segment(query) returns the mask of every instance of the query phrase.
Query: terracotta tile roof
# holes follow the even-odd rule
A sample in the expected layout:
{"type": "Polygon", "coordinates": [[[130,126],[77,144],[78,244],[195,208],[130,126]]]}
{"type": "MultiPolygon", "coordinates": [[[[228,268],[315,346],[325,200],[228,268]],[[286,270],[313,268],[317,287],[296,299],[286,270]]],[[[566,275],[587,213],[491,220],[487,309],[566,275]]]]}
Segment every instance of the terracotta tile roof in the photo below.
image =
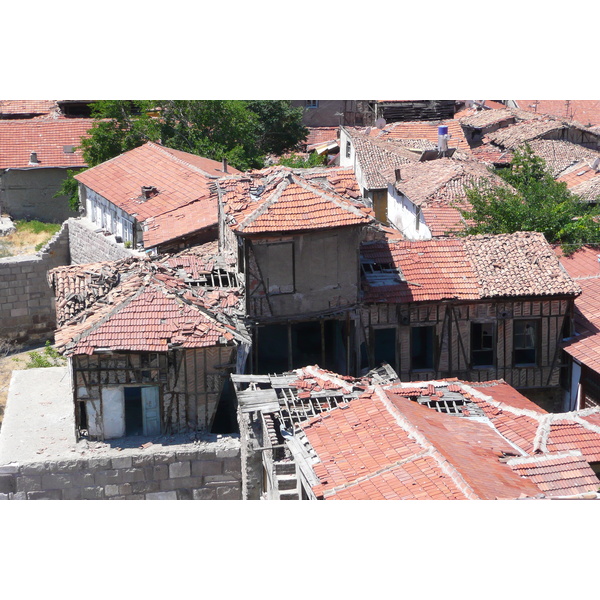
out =
{"type": "Polygon", "coordinates": [[[569,186],[570,190],[572,193],[578,196],[583,200],[587,202],[591,202],[595,203],[600,202],[600,174],[597,172],[590,169],[587,174],[588,178],[576,185],[569,186]]]}
{"type": "Polygon", "coordinates": [[[549,495],[574,495],[598,490],[600,482],[591,467],[579,453],[567,453],[559,455],[546,455],[513,459],[508,460],[507,463],[516,473],[533,481],[542,492],[549,495]]]}
{"type": "Polygon", "coordinates": [[[472,236],[464,238],[465,248],[472,262],[482,289],[482,297],[489,298],[493,297],[529,295],[534,296],[570,295],[574,296],[579,295],[580,289],[565,272],[543,234],[535,232],[520,232],[493,236],[472,236]]]}
{"type": "Polygon", "coordinates": [[[57,112],[58,108],[57,102],[54,100],[0,100],[0,115],[48,115],[57,112]]]}
{"type": "Polygon", "coordinates": [[[518,106],[531,111],[535,110],[537,114],[547,114],[558,118],[574,120],[587,126],[600,126],[600,101],[596,100],[572,100],[568,101],[562,100],[516,100],[518,106]]]}
{"type": "Polygon", "coordinates": [[[554,248],[555,252],[559,258],[561,263],[571,277],[575,279],[594,277],[600,277],[600,247],[584,246],[568,256],[564,256],[561,248],[558,246],[554,248]]]}
{"type": "Polygon", "coordinates": [[[596,159],[600,159],[600,152],[582,146],[568,141],[560,140],[531,140],[529,144],[535,155],[545,160],[547,166],[553,177],[561,179],[560,175],[574,169],[578,172],[585,165],[592,165],[596,159]]]}
{"type": "Polygon", "coordinates": [[[504,150],[490,144],[485,144],[471,150],[473,158],[478,161],[488,165],[499,165],[497,166],[508,165],[512,161],[513,155],[511,151],[504,150]]]}
{"type": "Polygon", "coordinates": [[[390,241],[363,243],[361,247],[361,261],[381,265],[388,265],[398,270],[399,276],[383,281],[369,281],[369,276],[363,276],[364,301],[389,303],[459,299],[471,300],[497,297],[528,296],[577,295],[581,290],[562,269],[558,260],[542,234],[530,232],[492,236],[474,236],[456,239],[436,239],[414,242],[390,241]]]}
{"type": "Polygon", "coordinates": [[[78,147],[92,125],[93,119],[59,118],[30,119],[0,120],[0,169],[36,168],[51,167],[84,167],[85,163],[78,147]],[[36,153],[38,162],[36,166],[29,163],[32,151],[36,153]],[[73,152],[65,151],[65,147],[73,147],[73,152]]]}
{"type": "Polygon", "coordinates": [[[387,171],[392,171],[396,168],[419,160],[420,153],[412,152],[403,145],[378,140],[352,130],[348,129],[348,133],[351,135],[356,157],[359,164],[368,189],[376,189],[387,188],[389,177],[383,174],[387,171]]]}
{"type": "Polygon", "coordinates": [[[319,146],[328,142],[333,142],[339,140],[339,127],[308,127],[309,132],[304,141],[308,152],[319,146]]]}
{"type": "Polygon", "coordinates": [[[364,302],[384,302],[388,303],[430,301],[454,298],[465,299],[480,299],[480,291],[474,270],[465,251],[463,239],[433,239],[429,241],[406,242],[408,241],[365,243],[361,245],[361,260],[382,265],[390,264],[400,271],[403,281],[394,280],[370,284],[363,276],[364,302]]]}
{"type": "MultiPolygon", "coordinates": [[[[504,456],[515,454],[515,449],[487,424],[466,418],[439,413],[408,398],[401,386],[393,385],[385,389],[370,390],[348,403],[299,425],[318,458],[312,469],[320,482],[312,488],[316,495],[329,499],[489,499],[539,495],[540,489],[530,480],[519,476],[500,459],[504,456]]],[[[428,394],[429,382],[421,384],[423,394],[428,394]]],[[[462,388],[454,383],[454,393],[462,388]]]]}
{"type": "MultiPolygon", "coordinates": [[[[148,230],[144,232],[144,242],[148,247],[173,239],[177,236],[194,232],[206,227],[216,226],[218,220],[216,200],[210,197],[210,187],[217,177],[224,175],[222,163],[191,154],[167,148],[149,141],[141,146],[83,172],[76,179],[141,222],[147,222],[148,230]],[[142,186],[156,187],[156,193],[146,200],[142,200],[142,186]],[[180,210],[192,204],[188,209],[180,210]]],[[[237,170],[228,167],[229,174],[239,174],[237,170]]]]}
{"type": "Polygon", "coordinates": [[[460,124],[457,120],[453,119],[441,121],[425,121],[399,122],[386,124],[383,130],[375,129],[371,129],[370,136],[381,140],[408,139],[416,140],[421,139],[427,140],[437,145],[438,141],[438,126],[442,125],[448,127],[448,133],[450,136],[448,143],[448,147],[453,147],[466,152],[470,150],[460,124]]]}
{"type": "Polygon", "coordinates": [[[522,121],[516,124],[498,130],[490,133],[484,136],[484,142],[491,142],[499,147],[513,150],[524,143],[543,137],[551,132],[569,129],[575,129],[594,134],[592,130],[572,121],[568,122],[546,116],[546,117],[541,116],[527,121],[522,121]]]}
{"type": "Polygon", "coordinates": [[[470,128],[474,128],[483,129],[495,125],[500,125],[501,127],[521,121],[536,118],[535,114],[528,111],[509,108],[503,105],[501,105],[490,110],[472,110],[466,115],[462,116],[458,119],[461,125],[470,128]]]}
{"type": "Polygon", "coordinates": [[[106,286],[87,303],[77,302],[77,312],[55,332],[56,348],[67,356],[74,354],[91,354],[98,350],[165,352],[172,347],[195,348],[232,343],[238,336],[232,320],[227,318],[221,308],[236,308],[240,295],[233,290],[193,290],[170,270],[156,261],[127,259],[116,263],[56,269],[50,273],[57,295],[57,302],[72,301],[70,282],[77,278],[77,272],[101,272],[112,268],[118,282],[111,281],[112,287],[106,286]]]}
{"type": "Polygon", "coordinates": [[[225,270],[234,269],[236,264],[236,258],[231,254],[219,251],[218,242],[219,241],[215,240],[207,243],[186,249],[176,254],[166,257],[163,262],[170,268],[175,270],[183,280],[187,280],[196,281],[203,275],[210,273],[216,268],[220,268],[225,270]]]}
{"type": "Polygon", "coordinates": [[[438,204],[433,202],[430,206],[422,209],[422,213],[426,224],[429,228],[433,237],[439,237],[452,236],[457,234],[463,230],[466,224],[470,223],[470,221],[465,221],[458,209],[438,204]]]}
{"type": "Polygon", "coordinates": [[[569,451],[580,451],[587,462],[600,462],[600,409],[596,408],[566,413],[547,413],[532,403],[512,397],[502,390],[496,391],[492,381],[486,385],[470,384],[472,388],[483,393],[481,397],[473,396],[474,401],[501,434],[529,455],[537,454],[558,453],[569,451]]]}
{"type": "Polygon", "coordinates": [[[450,206],[457,201],[467,201],[466,190],[475,185],[487,184],[493,186],[500,186],[507,187],[506,183],[484,165],[478,162],[456,160],[452,158],[439,158],[439,159],[423,162],[418,162],[400,167],[401,180],[394,183],[397,191],[405,196],[418,206],[426,206],[433,201],[450,206]]]}
{"type": "Polygon", "coordinates": [[[217,205],[217,199],[209,196],[157,216],[147,218],[144,223],[143,239],[145,248],[150,248],[180,238],[184,238],[205,229],[216,227],[215,216],[218,210],[217,205]]]}
{"type": "MultiPolygon", "coordinates": [[[[372,223],[373,218],[362,204],[354,202],[338,193],[332,184],[328,183],[328,177],[332,176],[336,179],[337,173],[324,170],[319,178],[314,172],[307,178],[290,169],[278,167],[256,172],[244,177],[225,179],[220,182],[220,198],[228,225],[236,232],[242,234],[250,234],[289,231],[302,231],[372,223]]],[[[339,178],[338,185],[346,187],[343,178],[339,178]]]]}

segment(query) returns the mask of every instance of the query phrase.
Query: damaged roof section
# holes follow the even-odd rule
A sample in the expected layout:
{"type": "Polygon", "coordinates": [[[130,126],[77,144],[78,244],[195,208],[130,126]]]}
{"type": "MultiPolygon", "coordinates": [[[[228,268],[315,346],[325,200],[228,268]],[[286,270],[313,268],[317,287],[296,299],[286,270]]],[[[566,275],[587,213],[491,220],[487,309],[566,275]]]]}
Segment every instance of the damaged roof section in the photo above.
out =
{"type": "Polygon", "coordinates": [[[375,221],[370,211],[360,200],[358,191],[348,186],[350,178],[346,170],[312,170],[306,175],[285,167],[273,167],[236,178],[223,179],[218,183],[220,200],[224,211],[226,223],[237,233],[241,235],[264,233],[316,230],[353,225],[365,225],[375,221]]]}
{"type": "MultiPolygon", "coordinates": [[[[200,255],[200,249],[195,249],[188,258],[183,252],[173,257],[152,260],[130,258],[115,262],[57,268],[50,272],[49,280],[55,291],[59,313],[59,327],[55,336],[57,349],[66,355],[118,350],[163,352],[175,347],[190,348],[232,344],[248,338],[243,325],[243,290],[240,285],[232,286],[232,282],[239,283],[236,278],[228,279],[216,272],[216,279],[212,279],[216,259],[200,255]],[[222,282],[228,284],[223,286],[212,284],[222,282]]],[[[214,249],[213,243],[208,250],[214,249]]]]}
{"type": "Polygon", "coordinates": [[[471,236],[464,238],[433,239],[428,241],[412,242],[388,240],[362,243],[361,248],[361,262],[363,266],[363,301],[367,303],[386,303],[420,301],[436,301],[446,299],[479,300],[498,297],[578,295],[581,290],[561,266],[553,251],[542,234],[533,232],[520,232],[512,234],[471,236]],[[398,277],[385,279],[365,273],[365,265],[381,266],[392,274],[396,272],[398,277]]]}
{"type": "Polygon", "coordinates": [[[268,431],[268,442],[275,448],[284,446],[315,499],[490,499],[545,498],[584,495],[595,496],[600,484],[588,462],[596,455],[585,450],[591,446],[586,431],[593,435],[596,447],[600,442],[600,434],[578,421],[587,415],[562,415],[557,421],[566,421],[579,427],[580,437],[571,435],[570,447],[550,442],[533,427],[523,438],[511,434],[523,430],[519,418],[526,417],[544,428],[550,416],[502,381],[471,384],[455,380],[428,381],[399,383],[391,370],[377,382],[373,372],[361,380],[338,376],[314,366],[277,376],[262,376],[260,383],[255,376],[233,376],[242,410],[262,412],[268,431]],[[270,403],[244,403],[244,392],[250,397],[253,384],[255,392],[270,398],[270,403]],[[504,413],[504,422],[496,420],[504,413]]]}

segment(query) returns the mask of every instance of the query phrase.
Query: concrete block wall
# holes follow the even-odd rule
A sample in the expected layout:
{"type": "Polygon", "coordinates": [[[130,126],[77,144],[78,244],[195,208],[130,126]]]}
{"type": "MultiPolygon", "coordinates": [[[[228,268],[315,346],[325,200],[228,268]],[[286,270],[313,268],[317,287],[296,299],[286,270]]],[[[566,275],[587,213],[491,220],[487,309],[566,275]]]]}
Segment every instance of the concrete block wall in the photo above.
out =
{"type": "Polygon", "coordinates": [[[15,500],[68,500],[105,499],[124,500],[238,500],[242,498],[241,483],[240,443],[236,436],[214,442],[181,445],[172,450],[163,447],[158,451],[124,449],[121,453],[111,451],[110,455],[103,456],[44,461],[0,466],[0,499],[15,500]]]}
{"type": "Polygon", "coordinates": [[[111,261],[129,257],[133,255],[138,255],[141,253],[125,248],[122,243],[116,243],[114,235],[106,236],[101,233],[96,233],[97,227],[86,218],[74,218],[67,221],[69,229],[69,240],[71,259],[71,264],[84,264],[102,261],[111,261]]]}
{"type": "Polygon", "coordinates": [[[60,231],[36,254],[4,258],[0,259],[0,337],[21,342],[27,341],[51,339],[56,325],[56,319],[53,293],[47,281],[47,272],[54,267],[70,264],[68,225],[64,223],[60,231]]]}

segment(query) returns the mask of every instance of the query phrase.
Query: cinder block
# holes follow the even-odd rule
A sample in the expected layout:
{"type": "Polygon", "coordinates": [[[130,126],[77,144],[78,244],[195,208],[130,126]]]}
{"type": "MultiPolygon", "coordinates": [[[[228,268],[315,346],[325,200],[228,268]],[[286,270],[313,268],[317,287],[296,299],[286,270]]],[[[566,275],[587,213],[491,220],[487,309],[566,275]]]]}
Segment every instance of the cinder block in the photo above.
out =
{"type": "Polygon", "coordinates": [[[120,486],[115,484],[110,484],[105,486],[104,491],[105,494],[107,498],[109,498],[113,496],[116,496],[120,494],[120,489],[119,491],[120,486]]]}
{"type": "Polygon", "coordinates": [[[82,488],[78,487],[72,487],[62,491],[62,500],[82,500],[82,488]]]}
{"type": "Polygon", "coordinates": [[[9,494],[0,493],[0,500],[9,500],[10,498],[9,494]]]}
{"type": "Polygon", "coordinates": [[[100,471],[96,471],[94,475],[94,481],[96,485],[100,486],[104,486],[108,484],[116,484],[124,482],[121,475],[122,472],[117,470],[102,470],[100,471]]]}
{"type": "Polygon", "coordinates": [[[42,491],[42,487],[41,483],[42,477],[40,476],[22,476],[17,479],[16,484],[18,491],[28,492],[33,491],[42,491]]]}
{"type": "Polygon", "coordinates": [[[107,457],[98,458],[90,459],[88,468],[92,470],[109,469],[111,468],[111,459],[107,457]]]}
{"type": "Polygon", "coordinates": [[[168,464],[176,462],[176,457],[175,453],[166,453],[163,452],[154,454],[154,464],[168,464]]]}
{"type": "Polygon", "coordinates": [[[192,494],[192,490],[190,489],[184,488],[186,489],[181,489],[177,490],[177,494],[178,500],[191,500],[193,499],[192,494]]]}
{"type": "Polygon", "coordinates": [[[132,457],[128,456],[121,457],[113,458],[111,460],[112,469],[128,469],[132,467],[132,457]]]}
{"type": "Polygon", "coordinates": [[[196,460],[198,457],[198,452],[197,450],[193,450],[189,449],[191,450],[185,450],[177,451],[176,453],[177,461],[196,460]]]}
{"type": "Polygon", "coordinates": [[[41,483],[42,489],[47,490],[60,490],[72,487],[72,482],[70,477],[66,474],[44,474],[41,479],[42,479],[41,483]]]}
{"type": "Polygon", "coordinates": [[[87,487],[82,489],[82,499],[104,499],[104,487],[87,487]]]}
{"type": "Polygon", "coordinates": [[[0,493],[6,494],[13,493],[16,491],[15,475],[7,474],[5,475],[0,475],[0,493]]]}
{"type": "Polygon", "coordinates": [[[217,487],[216,491],[216,495],[218,500],[241,500],[241,485],[230,485],[226,486],[221,486],[217,487]]]}
{"type": "Polygon", "coordinates": [[[218,461],[210,460],[206,461],[196,460],[191,463],[191,474],[194,476],[201,476],[218,475],[223,474],[223,468],[222,461],[218,461]]]}
{"type": "Polygon", "coordinates": [[[212,500],[216,499],[216,489],[212,488],[203,488],[199,489],[193,489],[193,500],[212,500]]]}
{"type": "Polygon", "coordinates": [[[217,458],[224,458],[235,457],[240,455],[240,447],[236,447],[232,448],[226,447],[228,448],[216,448],[216,454],[217,458]]]}
{"type": "Polygon", "coordinates": [[[204,477],[204,481],[206,485],[215,484],[225,484],[229,485],[230,484],[234,485],[240,482],[237,479],[233,478],[229,475],[216,475],[212,476],[208,476],[204,477]]]}
{"type": "Polygon", "coordinates": [[[125,484],[130,486],[132,493],[139,494],[144,494],[158,492],[160,491],[160,483],[157,481],[143,481],[139,482],[135,482],[130,484],[125,484]]]}
{"type": "Polygon", "coordinates": [[[161,491],[163,492],[150,493],[146,494],[146,500],[177,500],[177,493],[174,491],[161,491]]]}
{"type": "Polygon", "coordinates": [[[168,479],[169,475],[169,468],[167,464],[160,464],[152,467],[145,467],[146,477],[147,480],[159,480],[168,479]]]}
{"type": "Polygon", "coordinates": [[[193,477],[183,477],[181,478],[162,480],[159,483],[161,491],[170,491],[180,489],[188,488],[192,489],[196,488],[201,487],[201,478],[193,477]]]}
{"type": "Polygon", "coordinates": [[[11,318],[23,316],[25,316],[29,313],[27,308],[18,308],[16,309],[12,309],[11,312],[11,318]]]}
{"type": "Polygon", "coordinates": [[[46,491],[37,491],[27,492],[26,496],[28,500],[58,500],[62,499],[61,492],[60,490],[48,490],[46,491]]]}
{"type": "Polygon", "coordinates": [[[129,468],[131,469],[120,470],[119,472],[121,477],[122,483],[127,483],[145,481],[145,474],[143,468],[129,468]]]}
{"type": "Polygon", "coordinates": [[[0,467],[0,473],[1,475],[8,474],[18,474],[20,468],[18,464],[11,464],[9,465],[5,465],[0,467]]]}
{"type": "Polygon", "coordinates": [[[169,465],[169,478],[176,478],[189,477],[191,473],[191,468],[189,460],[184,462],[176,462],[169,465]]]}
{"type": "Polygon", "coordinates": [[[237,478],[241,477],[241,457],[236,457],[234,458],[227,458],[223,459],[223,473],[226,474],[233,475],[237,478]]]}
{"type": "Polygon", "coordinates": [[[132,457],[132,467],[138,467],[154,466],[154,456],[151,454],[143,454],[141,455],[137,455],[132,457]]]}
{"type": "Polygon", "coordinates": [[[73,472],[80,471],[83,467],[83,461],[75,460],[68,460],[58,461],[57,466],[57,470],[60,472],[73,472]]]}

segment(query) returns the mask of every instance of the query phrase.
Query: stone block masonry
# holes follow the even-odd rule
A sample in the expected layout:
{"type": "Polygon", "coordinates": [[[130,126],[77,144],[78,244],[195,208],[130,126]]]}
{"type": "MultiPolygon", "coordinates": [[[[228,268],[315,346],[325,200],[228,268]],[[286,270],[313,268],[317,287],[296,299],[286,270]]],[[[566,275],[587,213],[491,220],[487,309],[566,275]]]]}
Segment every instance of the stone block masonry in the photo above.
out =
{"type": "Polygon", "coordinates": [[[60,231],[36,254],[4,258],[0,259],[0,338],[14,340],[18,342],[42,341],[53,338],[56,321],[53,293],[47,281],[47,272],[52,268],[69,264],[70,260],[68,227],[65,222],[60,231]]]}
{"type": "Polygon", "coordinates": [[[239,437],[235,435],[210,436],[210,440],[170,446],[157,445],[144,449],[139,448],[109,449],[95,454],[93,450],[72,452],[73,458],[45,460],[0,466],[0,499],[37,500],[41,499],[72,500],[96,499],[103,500],[123,500],[130,499],[167,500],[242,499],[242,481],[239,437]]]}
{"type": "Polygon", "coordinates": [[[82,218],[70,219],[67,221],[69,229],[69,241],[71,260],[71,264],[83,264],[104,261],[111,261],[138,255],[138,252],[125,248],[123,244],[117,243],[112,235],[106,236],[102,233],[97,231],[98,228],[86,218],[82,218]]]}

